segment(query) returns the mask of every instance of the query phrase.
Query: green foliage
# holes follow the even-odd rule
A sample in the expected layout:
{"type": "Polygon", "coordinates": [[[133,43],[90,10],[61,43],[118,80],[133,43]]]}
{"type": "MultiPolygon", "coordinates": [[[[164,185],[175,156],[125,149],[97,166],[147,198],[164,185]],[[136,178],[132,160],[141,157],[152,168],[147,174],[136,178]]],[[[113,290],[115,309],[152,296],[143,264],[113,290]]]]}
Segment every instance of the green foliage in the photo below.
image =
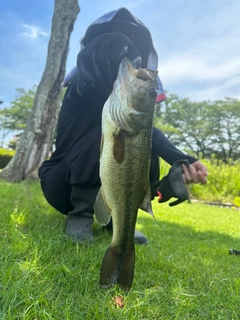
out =
{"type": "Polygon", "coordinates": [[[21,138],[22,134],[22,133],[15,135],[13,140],[10,140],[7,145],[8,148],[14,150],[16,150],[18,144],[21,138]]]}
{"type": "MultiPolygon", "coordinates": [[[[208,201],[219,202],[225,202],[234,203],[234,198],[240,196],[240,162],[236,160],[234,164],[227,164],[220,160],[215,159],[213,155],[211,160],[202,160],[208,171],[208,182],[206,185],[196,184],[192,184],[188,185],[191,193],[191,197],[195,199],[208,201]]],[[[168,174],[168,172],[171,166],[161,159],[160,164],[161,171],[160,178],[168,174]]]]}
{"type": "Polygon", "coordinates": [[[162,159],[160,159],[160,179],[161,179],[168,174],[169,171],[171,167],[169,164],[162,159]]]}
{"type": "Polygon", "coordinates": [[[235,197],[234,200],[234,205],[238,207],[240,207],[240,197],[238,196],[239,197],[235,197]]]}
{"type": "Polygon", "coordinates": [[[9,155],[13,156],[15,153],[15,151],[13,150],[11,150],[0,148],[0,155],[9,155]]]}
{"type": "Polygon", "coordinates": [[[16,150],[17,145],[17,141],[16,140],[12,140],[10,141],[9,142],[7,145],[8,147],[9,148],[13,150],[16,150]]]}
{"type": "Polygon", "coordinates": [[[209,149],[210,152],[215,154],[218,159],[222,159],[225,163],[232,159],[234,160],[239,159],[240,155],[240,147],[239,143],[240,139],[240,100],[233,98],[226,98],[223,100],[216,101],[213,103],[209,104],[208,109],[206,115],[206,122],[211,131],[211,146],[209,149]]]}
{"type": "Polygon", "coordinates": [[[34,87],[28,90],[26,90],[22,88],[17,88],[16,91],[17,92],[16,99],[12,102],[10,107],[0,110],[0,117],[2,120],[2,127],[9,130],[18,130],[22,131],[25,127],[26,125],[31,112],[36,92],[37,88],[35,85],[34,87]]]}
{"type": "Polygon", "coordinates": [[[208,181],[207,185],[193,184],[190,187],[191,193],[194,198],[204,200],[223,202],[229,202],[233,204],[234,198],[240,195],[240,163],[238,160],[233,164],[227,164],[222,161],[217,160],[213,158],[210,160],[203,160],[203,162],[206,166],[208,171],[208,181]]]}
{"type": "Polygon", "coordinates": [[[207,146],[210,142],[209,143],[210,133],[208,128],[206,125],[206,114],[207,102],[192,102],[188,99],[184,98],[183,100],[176,95],[170,94],[164,105],[162,109],[162,113],[161,120],[167,127],[167,132],[162,126],[161,128],[168,136],[172,141],[172,142],[178,146],[181,146],[190,150],[195,153],[198,157],[200,152],[203,154],[205,154],[207,146]]]}
{"type": "Polygon", "coordinates": [[[185,150],[189,150],[199,158],[200,153],[205,158],[209,158],[213,152],[217,158],[227,162],[231,159],[236,160],[240,158],[240,100],[226,97],[224,100],[214,101],[193,102],[185,98],[183,99],[174,94],[170,94],[165,102],[156,106],[155,110],[154,125],[164,132],[175,145],[185,150]]]}
{"type": "Polygon", "coordinates": [[[2,169],[8,164],[15,153],[16,152],[12,150],[8,150],[0,148],[0,169],[2,169]]]}
{"type": "Polygon", "coordinates": [[[149,236],[150,243],[146,246],[136,246],[136,264],[133,285],[130,291],[126,293],[116,287],[103,291],[99,286],[99,270],[104,253],[111,240],[111,235],[101,231],[101,227],[95,221],[94,228],[95,241],[92,246],[74,243],[64,234],[65,217],[51,208],[44,199],[38,183],[25,183],[11,184],[0,181],[0,210],[1,214],[0,237],[1,256],[0,261],[0,320],[65,319],[87,319],[91,320],[104,319],[135,320],[160,319],[164,320],[173,319],[229,319],[236,320],[240,318],[239,303],[240,282],[239,275],[239,257],[227,254],[230,248],[239,249],[240,238],[239,233],[240,215],[237,211],[198,204],[182,204],[172,208],[165,204],[160,205],[155,201],[153,205],[155,219],[140,210],[136,228],[149,236]],[[115,307],[113,299],[117,296],[124,298],[124,308],[115,307]]]}

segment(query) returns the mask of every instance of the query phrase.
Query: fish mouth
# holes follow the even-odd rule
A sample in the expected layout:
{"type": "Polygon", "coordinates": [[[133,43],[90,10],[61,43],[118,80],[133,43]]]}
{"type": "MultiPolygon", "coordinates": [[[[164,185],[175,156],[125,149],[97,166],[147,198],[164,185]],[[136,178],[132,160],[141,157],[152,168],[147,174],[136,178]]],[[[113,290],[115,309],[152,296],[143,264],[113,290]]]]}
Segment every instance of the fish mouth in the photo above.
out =
{"type": "Polygon", "coordinates": [[[149,69],[145,69],[139,68],[141,69],[134,69],[134,71],[136,79],[141,81],[146,82],[152,83],[153,84],[149,86],[149,90],[148,91],[151,98],[156,98],[157,94],[157,84],[156,79],[158,72],[159,71],[149,69]]]}
{"type": "Polygon", "coordinates": [[[152,81],[156,80],[158,72],[159,71],[155,70],[144,68],[135,69],[130,60],[126,57],[123,58],[124,62],[122,64],[122,74],[124,74],[125,70],[123,69],[128,70],[129,73],[134,75],[136,78],[145,82],[148,81],[152,81]]]}
{"type": "Polygon", "coordinates": [[[152,99],[156,98],[157,94],[157,79],[158,71],[156,70],[144,68],[135,69],[131,61],[126,57],[124,57],[121,62],[119,66],[118,76],[116,80],[116,84],[117,82],[121,83],[122,81],[126,84],[123,87],[122,92],[123,98],[129,90],[139,90],[140,93],[143,90],[148,97],[152,99]]]}
{"type": "Polygon", "coordinates": [[[141,69],[142,68],[136,70],[136,78],[144,81],[154,80],[154,78],[151,73],[152,73],[153,70],[141,69]]]}

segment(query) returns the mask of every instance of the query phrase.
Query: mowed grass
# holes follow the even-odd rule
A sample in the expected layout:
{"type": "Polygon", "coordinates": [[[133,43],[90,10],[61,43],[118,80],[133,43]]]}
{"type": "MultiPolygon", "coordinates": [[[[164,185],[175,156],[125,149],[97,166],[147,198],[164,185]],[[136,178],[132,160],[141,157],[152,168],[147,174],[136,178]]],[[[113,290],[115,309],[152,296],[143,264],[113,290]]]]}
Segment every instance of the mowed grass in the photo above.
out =
{"type": "Polygon", "coordinates": [[[136,246],[136,262],[133,286],[129,292],[124,292],[116,287],[103,291],[99,286],[99,270],[104,253],[111,239],[111,235],[102,231],[100,226],[94,222],[95,243],[91,246],[74,243],[64,234],[65,217],[50,207],[43,197],[38,183],[28,182],[17,184],[9,184],[0,180],[0,246],[1,250],[0,267],[0,320],[26,319],[30,320],[37,319],[77,320],[84,319],[213,319],[240,319],[240,256],[229,255],[228,250],[232,248],[240,250],[240,211],[192,203],[185,203],[172,208],[165,204],[154,203],[155,219],[143,212],[139,213],[137,228],[149,236],[150,242],[148,246],[136,246]],[[123,307],[116,306],[114,302],[117,296],[122,298],[123,307]]]}

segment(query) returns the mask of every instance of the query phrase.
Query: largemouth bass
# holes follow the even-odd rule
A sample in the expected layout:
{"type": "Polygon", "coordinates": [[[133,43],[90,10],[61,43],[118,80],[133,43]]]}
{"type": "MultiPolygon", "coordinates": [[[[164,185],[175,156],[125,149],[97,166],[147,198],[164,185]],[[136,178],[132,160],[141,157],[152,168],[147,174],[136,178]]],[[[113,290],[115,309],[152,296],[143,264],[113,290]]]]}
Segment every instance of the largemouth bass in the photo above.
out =
{"type": "Polygon", "coordinates": [[[121,289],[127,290],[131,288],[134,275],[135,257],[134,235],[137,216],[139,207],[152,214],[149,177],[152,141],[152,126],[157,84],[157,71],[142,69],[134,69],[129,60],[125,57],[120,64],[117,77],[110,95],[104,106],[102,114],[102,136],[100,156],[100,170],[101,186],[95,202],[95,213],[97,221],[103,225],[107,225],[112,215],[113,227],[113,234],[111,243],[104,256],[100,271],[100,286],[107,289],[117,283],[121,289]]]}

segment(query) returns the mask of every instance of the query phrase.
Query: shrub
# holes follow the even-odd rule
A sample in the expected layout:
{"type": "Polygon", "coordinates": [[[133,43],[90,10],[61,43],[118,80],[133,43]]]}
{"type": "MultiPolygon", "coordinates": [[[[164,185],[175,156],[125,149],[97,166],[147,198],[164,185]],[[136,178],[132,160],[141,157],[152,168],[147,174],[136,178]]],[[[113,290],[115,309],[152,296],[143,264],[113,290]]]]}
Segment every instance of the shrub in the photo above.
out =
{"type": "MultiPolygon", "coordinates": [[[[208,183],[205,185],[197,184],[193,184],[189,185],[191,197],[195,199],[203,200],[207,201],[224,202],[229,202],[234,203],[234,199],[240,196],[240,161],[237,161],[233,164],[227,164],[212,157],[212,160],[201,160],[207,168],[208,172],[208,183]]],[[[161,178],[167,174],[170,167],[168,164],[161,159],[161,175],[160,173],[161,178]]]]}
{"type": "Polygon", "coordinates": [[[13,150],[9,150],[0,148],[0,169],[2,169],[8,164],[15,153],[15,151],[13,150]]]}
{"type": "Polygon", "coordinates": [[[206,166],[208,170],[208,182],[206,186],[200,185],[191,185],[191,193],[193,197],[198,199],[214,201],[223,202],[233,202],[235,197],[240,196],[240,163],[238,160],[233,164],[227,164],[218,160],[213,159],[209,160],[205,160],[203,161],[206,166]]]}

